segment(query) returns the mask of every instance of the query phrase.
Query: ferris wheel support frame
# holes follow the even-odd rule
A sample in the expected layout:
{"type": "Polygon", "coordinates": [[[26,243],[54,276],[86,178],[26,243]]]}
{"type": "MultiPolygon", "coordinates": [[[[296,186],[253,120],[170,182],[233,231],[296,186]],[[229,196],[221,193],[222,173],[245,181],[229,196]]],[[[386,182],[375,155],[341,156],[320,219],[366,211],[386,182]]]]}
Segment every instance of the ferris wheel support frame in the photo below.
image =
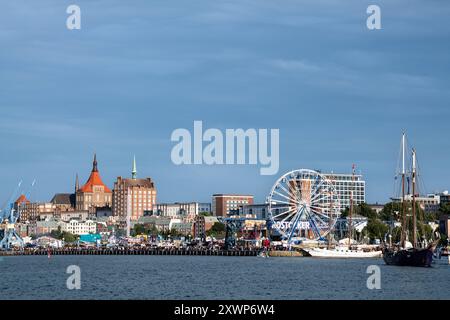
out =
{"type": "Polygon", "coordinates": [[[336,189],[332,182],[327,177],[316,171],[308,169],[297,169],[286,173],[277,179],[271,190],[270,194],[267,199],[268,204],[269,218],[272,227],[285,239],[290,243],[294,237],[299,235],[300,229],[298,224],[302,221],[308,223],[308,227],[303,229],[307,229],[311,230],[314,237],[317,240],[321,239],[330,233],[340,215],[340,204],[336,189]],[[307,180],[306,190],[303,185],[307,180]]]}

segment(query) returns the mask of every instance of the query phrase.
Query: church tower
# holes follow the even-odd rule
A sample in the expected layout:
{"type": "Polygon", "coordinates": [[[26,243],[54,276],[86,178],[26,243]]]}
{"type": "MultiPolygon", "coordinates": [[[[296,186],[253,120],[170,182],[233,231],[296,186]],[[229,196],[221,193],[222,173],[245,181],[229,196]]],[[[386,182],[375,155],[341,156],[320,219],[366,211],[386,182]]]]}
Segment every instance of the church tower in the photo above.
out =
{"type": "Polygon", "coordinates": [[[93,167],[89,178],[85,185],[80,188],[76,191],[76,206],[78,210],[87,210],[91,213],[95,213],[96,208],[101,207],[110,207],[112,203],[112,192],[103,182],[100,176],[98,169],[98,164],[96,154],[94,154],[93,167]]]}
{"type": "Polygon", "coordinates": [[[136,162],[136,158],[134,155],[133,162],[132,175],[132,179],[135,180],[136,180],[137,176],[136,162]]]}

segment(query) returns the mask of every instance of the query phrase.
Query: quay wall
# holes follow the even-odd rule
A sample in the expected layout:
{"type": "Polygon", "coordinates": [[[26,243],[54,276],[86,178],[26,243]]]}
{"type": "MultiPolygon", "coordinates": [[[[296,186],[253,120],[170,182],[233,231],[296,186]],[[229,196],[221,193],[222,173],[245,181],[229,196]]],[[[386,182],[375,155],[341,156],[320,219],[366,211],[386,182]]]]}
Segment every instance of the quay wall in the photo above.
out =
{"type": "Polygon", "coordinates": [[[143,248],[133,249],[135,248],[111,249],[103,249],[91,248],[87,249],[67,248],[62,248],[60,249],[39,249],[33,250],[11,251],[0,251],[0,256],[19,256],[42,255],[110,255],[184,255],[207,256],[257,256],[260,251],[254,250],[197,250],[175,249],[165,249],[143,248]]]}

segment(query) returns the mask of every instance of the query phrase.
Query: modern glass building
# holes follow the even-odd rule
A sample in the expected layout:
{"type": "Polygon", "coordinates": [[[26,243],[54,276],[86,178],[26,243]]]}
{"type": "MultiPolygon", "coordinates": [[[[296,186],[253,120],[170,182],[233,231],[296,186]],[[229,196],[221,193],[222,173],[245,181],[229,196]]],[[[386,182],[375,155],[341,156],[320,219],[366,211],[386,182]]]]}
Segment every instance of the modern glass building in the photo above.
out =
{"type": "Polygon", "coordinates": [[[329,179],[334,186],[338,194],[341,210],[341,211],[345,209],[350,207],[350,202],[351,196],[353,199],[353,204],[357,205],[365,202],[365,182],[362,175],[354,174],[356,175],[348,174],[322,173],[327,179],[329,179]],[[353,193],[353,196],[350,195],[353,193]]]}

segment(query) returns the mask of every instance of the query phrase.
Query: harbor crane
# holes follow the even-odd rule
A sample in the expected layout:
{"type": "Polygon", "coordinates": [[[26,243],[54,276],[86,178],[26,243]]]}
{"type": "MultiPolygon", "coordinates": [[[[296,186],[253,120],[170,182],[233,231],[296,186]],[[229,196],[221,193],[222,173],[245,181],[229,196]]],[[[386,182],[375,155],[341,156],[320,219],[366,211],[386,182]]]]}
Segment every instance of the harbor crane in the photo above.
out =
{"type": "MultiPolygon", "coordinates": [[[[0,228],[3,230],[0,242],[0,249],[7,250],[11,250],[13,246],[17,246],[23,248],[24,244],[23,240],[17,232],[15,226],[18,220],[20,215],[19,208],[16,208],[14,204],[14,200],[18,193],[22,184],[22,181],[20,181],[16,189],[12,194],[6,204],[2,209],[0,213],[0,228]]],[[[35,183],[33,180],[31,187],[33,187],[35,183]]],[[[30,192],[28,190],[27,194],[30,192]]]]}

